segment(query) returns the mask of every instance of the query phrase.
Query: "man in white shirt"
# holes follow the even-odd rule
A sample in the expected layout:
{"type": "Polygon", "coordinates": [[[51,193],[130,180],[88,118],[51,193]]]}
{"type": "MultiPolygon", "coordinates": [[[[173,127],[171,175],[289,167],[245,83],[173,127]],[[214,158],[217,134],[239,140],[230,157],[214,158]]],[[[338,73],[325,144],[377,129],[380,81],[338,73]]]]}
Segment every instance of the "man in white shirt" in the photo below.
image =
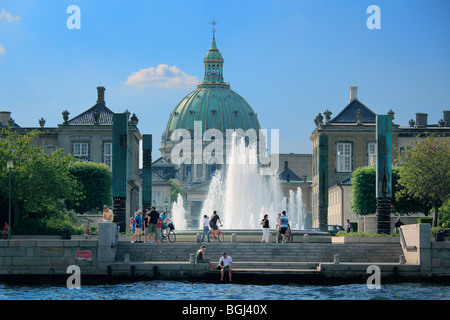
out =
{"type": "Polygon", "coordinates": [[[227,256],[226,252],[223,252],[222,256],[219,261],[219,264],[221,272],[221,280],[219,281],[223,281],[224,272],[228,270],[229,278],[230,283],[232,280],[232,276],[231,269],[233,262],[232,263],[232,258],[229,256],[227,256]]]}

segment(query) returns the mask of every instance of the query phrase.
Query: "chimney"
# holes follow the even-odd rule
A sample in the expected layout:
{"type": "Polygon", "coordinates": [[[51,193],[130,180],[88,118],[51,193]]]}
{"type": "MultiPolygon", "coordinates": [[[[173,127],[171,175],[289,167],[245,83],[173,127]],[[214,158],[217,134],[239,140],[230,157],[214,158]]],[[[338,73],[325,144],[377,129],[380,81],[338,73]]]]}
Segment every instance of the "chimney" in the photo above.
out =
{"type": "Polygon", "coordinates": [[[4,126],[8,126],[8,125],[10,118],[11,112],[7,111],[0,111],[0,124],[4,126]]]}
{"type": "Polygon", "coordinates": [[[105,88],[106,87],[100,86],[97,87],[98,94],[98,98],[97,103],[100,103],[105,104],[104,96],[105,88]]]}
{"type": "Polygon", "coordinates": [[[357,92],[358,86],[350,86],[350,98],[349,103],[355,100],[359,100],[357,98],[357,92]]]}
{"type": "Polygon", "coordinates": [[[416,113],[416,127],[426,127],[427,125],[427,120],[428,114],[424,113],[416,113]]]}
{"type": "Polygon", "coordinates": [[[444,119],[443,117],[444,123],[444,127],[450,127],[450,112],[449,110],[444,110],[446,111],[443,111],[444,115],[444,119]]]}

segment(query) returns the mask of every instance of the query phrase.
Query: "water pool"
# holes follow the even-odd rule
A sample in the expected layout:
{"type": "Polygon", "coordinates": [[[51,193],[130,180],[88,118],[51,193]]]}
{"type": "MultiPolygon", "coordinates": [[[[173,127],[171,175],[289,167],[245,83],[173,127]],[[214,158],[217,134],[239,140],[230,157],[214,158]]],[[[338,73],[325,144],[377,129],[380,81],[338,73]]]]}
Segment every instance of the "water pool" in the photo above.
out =
{"type": "Polygon", "coordinates": [[[446,300],[450,299],[450,286],[431,283],[396,283],[381,285],[381,289],[369,289],[366,284],[322,285],[256,285],[225,283],[205,283],[199,282],[154,280],[111,284],[82,284],[80,289],[68,289],[65,284],[61,285],[49,284],[26,285],[0,283],[0,299],[5,300],[140,300],[446,300]]]}

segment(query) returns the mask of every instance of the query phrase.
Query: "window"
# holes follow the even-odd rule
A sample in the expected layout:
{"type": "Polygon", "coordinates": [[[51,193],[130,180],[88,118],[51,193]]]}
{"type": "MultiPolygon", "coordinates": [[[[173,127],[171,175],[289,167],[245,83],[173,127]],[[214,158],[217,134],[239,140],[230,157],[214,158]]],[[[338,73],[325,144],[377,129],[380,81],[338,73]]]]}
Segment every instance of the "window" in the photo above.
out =
{"type": "Polygon", "coordinates": [[[153,197],[152,202],[155,206],[160,205],[162,204],[161,199],[161,191],[153,191],[153,197]],[[153,202],[154,200],[154,204],[153,202]]]}
{"type": "Polygon", "coordinates": [[[337,143],[337,145],[336,152],[337,150],[336,159],[336,167],[337,172],[351,172],[352,166],[352,144],[350,143],[337,143]]]}
{"type": "Polygon", "coordinates": [[[369,142],[367,145],[367,165],[371,165],[376,164],[376,159],[377,154],[376,147],[376,142],[369,142]]]}
{"type": "Polygon", "coordinates": [[[73,146],[73,155],[76,156],[88,156],[88,143],[74,143],[73,146]]]}
{"type": "Polygon", "coordinates": [[[191,166],[189,165],[185,165],[185,178],[187,178],[191,177],[191,166]]]}
{"type": "Polygon", "coordinates": [[[104,143],[104,147],[103,162],[107,165],[112,168],[112,143],[104,143]]]}

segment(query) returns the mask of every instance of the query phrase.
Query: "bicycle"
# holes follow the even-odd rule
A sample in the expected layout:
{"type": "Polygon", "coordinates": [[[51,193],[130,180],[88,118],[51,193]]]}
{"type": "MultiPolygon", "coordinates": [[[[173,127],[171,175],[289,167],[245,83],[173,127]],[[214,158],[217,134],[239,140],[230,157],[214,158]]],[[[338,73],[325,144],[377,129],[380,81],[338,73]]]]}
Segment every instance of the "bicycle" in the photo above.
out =
{"type": "Polygon", "coordinates": [[[213,234],[209,236],[210,242],[215,242],[213,241],[218,240],[221,244],[224,240],[224,236],[220,229],[218,227],[213,234]]]}
{"type": "Polygon", "coordinates": [[[167,235],[165,235],[163,231],[164,229],[161,230],[161,242],[162,242],[167,239],[168,241],[172,243],[176,242],[176,235],[174,231],[175,227],[174,227],[173,223],[169,223],[167,229],[168,227],[168,231],[169,230],[167,235]]]}
{"type": "Polygon", "coordinates": [[[87,218],[83,218],[88,221],[87,222],[85,229],[83,230],[81,235],[82,237],[82,239],[90,239],[92,234],[92,230],[89,226],[89,221],[92,222],[94,221],[87,218]]]}

